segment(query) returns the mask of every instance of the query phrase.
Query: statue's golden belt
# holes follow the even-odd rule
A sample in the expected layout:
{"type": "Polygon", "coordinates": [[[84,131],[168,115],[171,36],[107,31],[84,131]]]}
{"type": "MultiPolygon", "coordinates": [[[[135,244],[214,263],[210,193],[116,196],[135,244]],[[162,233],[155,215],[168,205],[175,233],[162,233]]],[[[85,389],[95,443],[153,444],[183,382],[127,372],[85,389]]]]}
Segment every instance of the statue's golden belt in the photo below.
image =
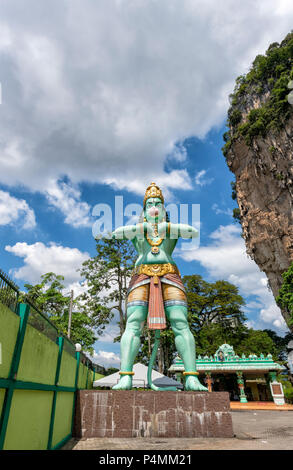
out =
{"type": "Polygon", "coordinates": [[[163,276],[169,273],[174,274],[178,274],[180,277],[180,273],[176,265],[170,263],[166,263],[164,264],[143,264],[139,265],[134,268],[133,274],[144,274],[150,276],[163,276]]]}

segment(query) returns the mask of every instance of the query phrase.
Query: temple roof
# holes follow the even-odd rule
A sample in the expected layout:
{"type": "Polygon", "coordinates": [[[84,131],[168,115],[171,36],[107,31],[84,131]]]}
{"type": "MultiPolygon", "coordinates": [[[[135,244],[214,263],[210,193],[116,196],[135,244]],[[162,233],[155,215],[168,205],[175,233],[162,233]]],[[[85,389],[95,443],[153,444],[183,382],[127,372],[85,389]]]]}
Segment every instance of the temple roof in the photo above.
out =
{"type": "Polygon", "coordinates": [[[221,345],[218,349],[215,354],[217,355],[219,352],[223,352],[223,354],[230,355],[236,356],[235,355],[234,348],[228,344],[224,343],[226,344],[221,345]]]}
{"type": "MultiPolygon", "coordinates": [[[[280,371],[285,369],[284,367],[274,361],[271,354],[266,355],[262,354],[258,356],[254,354],[251,354],[247,357],[244,353],[240,358],[234,351],[233,347],[225,343],[219,347],[214,355],[208,356],[206,355],[203,357],[199,354],[196,360],[196,371],[232,372],[241,371],[257,372],[280,371]]],[[[184,365],[182,360],[178,355],[169,369],[170,372],[184,372],[184,365]]]]}

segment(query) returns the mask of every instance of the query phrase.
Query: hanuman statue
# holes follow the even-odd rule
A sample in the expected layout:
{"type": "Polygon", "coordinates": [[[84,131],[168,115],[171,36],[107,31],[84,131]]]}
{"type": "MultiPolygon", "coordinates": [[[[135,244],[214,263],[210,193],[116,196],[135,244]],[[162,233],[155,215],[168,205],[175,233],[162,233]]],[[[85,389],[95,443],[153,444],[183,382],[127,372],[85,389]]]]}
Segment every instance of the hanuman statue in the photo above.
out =
{"type": "MultiPolygon", "coordinates": [[[[184,364],[185,390],[202,391],[209,390],[199,382],[195,358],[195,342],[187,321],[187,299],[179,271],[171,255],[177,243],[179,237],[190,238],[198,236],[197,230],[190,225],[170,223],[164,206],[164,200],[162,192],[155,183],[151,183],[146,191],[143,203],[143,221],[136,225],[131,225],[117,228],[112,234],[113,238],[130,239],[138,253],[138,256],[128,290],[127,305],[127,322],[125,331],[121,339],[121,363],[120,380],[112,389],[132,389],[133,365],[140,346],[140,337],[146,318],[148,327],[155,330],[155,342],[157,351],[160,330],[166,328],[166,317],[168,318],[175,336],[175,344],[184,364]]],[[[153,390],[166,390],[154,386],[151,381],[151,373],[152,369],[149,365],[148,381],[153,390]]],[[[154,349],[150,363],[151,367],[155,357],[154,349]]],[[[176,389],[172,387],[167,389],[176,389]]]]}

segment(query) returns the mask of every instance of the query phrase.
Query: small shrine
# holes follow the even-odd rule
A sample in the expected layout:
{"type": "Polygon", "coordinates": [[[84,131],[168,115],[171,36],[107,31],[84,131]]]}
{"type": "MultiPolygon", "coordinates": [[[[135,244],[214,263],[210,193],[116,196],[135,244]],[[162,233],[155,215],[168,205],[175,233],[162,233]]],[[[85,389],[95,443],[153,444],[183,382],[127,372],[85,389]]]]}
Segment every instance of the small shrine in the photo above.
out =
{"type": "MultiPolygon", "coordinates": [[[[230,400],[245,403],[248,401],[269,401],[273,400],[277,404],[284,404],[284,398],[282,384],[276,381],[277,373],[286,369],[278,363],[274,362],[271,354],[266,355],[262,354],[258,356],[254,354],[238,356],[234,351],[233,347],[228,344],[223,344],[217,350],[214,355],[208,356],[197,355],[196,367],[199,377],[207,385],[209,392],[214,391],[228,391],[230,395],[230,400]]],[[[178,381],[182,382],[184,369],[183,362],[178,355],[168,371],[175,375],[178,381]]]]}

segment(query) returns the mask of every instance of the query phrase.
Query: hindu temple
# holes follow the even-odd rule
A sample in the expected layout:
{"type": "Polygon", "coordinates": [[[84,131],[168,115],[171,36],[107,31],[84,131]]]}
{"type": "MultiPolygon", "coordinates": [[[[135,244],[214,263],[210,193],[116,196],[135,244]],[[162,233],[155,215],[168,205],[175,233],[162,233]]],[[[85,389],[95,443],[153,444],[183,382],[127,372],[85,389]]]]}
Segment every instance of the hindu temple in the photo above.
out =
{"type": "MultiPolygon", "coordinates": [[[[284,397],[282,385],[277,379],[277,373],[282,372],[284,367],[274,361],[271,354],[266,355],[262,354],[258,356],[252,353],[247,357],[244,353],[240,356],[235,353],[233,347],[228,344],[222,344],[217,350],[214,355],[197,356],[197,370],[199,373],[199,377],[206,385],[210,391],[228,391],[230,396],[230,401],[239,401],[242,403],[249,401],[273,401],[277,404],[284,405],[284,397]]],[[[184,368],[181,358],[177,356],[169,371],[176,376],[178,381],[182,381],[184,368]]]]}

